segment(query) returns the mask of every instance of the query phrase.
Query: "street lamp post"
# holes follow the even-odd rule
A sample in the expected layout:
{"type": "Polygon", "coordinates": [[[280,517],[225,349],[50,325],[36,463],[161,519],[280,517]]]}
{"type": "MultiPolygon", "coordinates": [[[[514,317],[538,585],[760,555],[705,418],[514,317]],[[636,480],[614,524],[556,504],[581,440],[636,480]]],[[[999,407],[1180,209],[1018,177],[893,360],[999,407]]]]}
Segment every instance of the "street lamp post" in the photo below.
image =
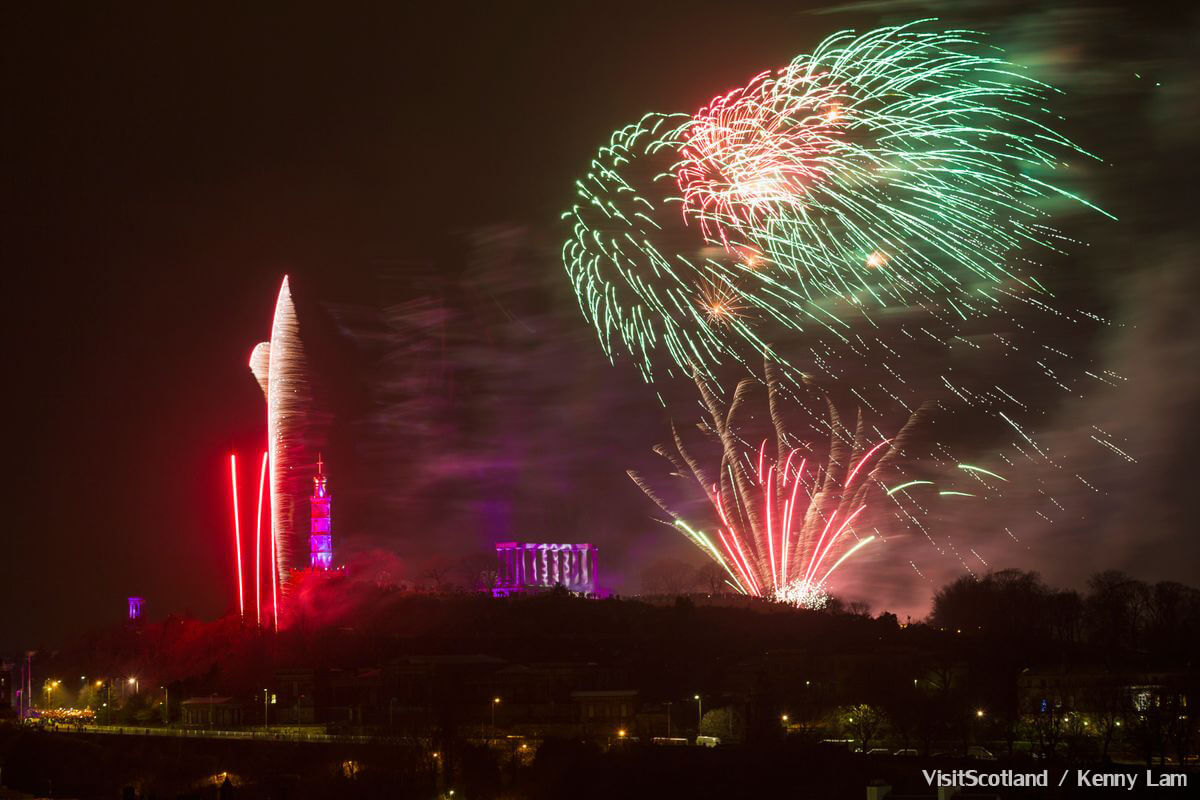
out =
{"type": "Polygon", "coordinates": [[[495,714],[497,705],[501,702],[501,698],[498,696],[492,697],[492,702],[490,707],[491,711],[491,735],[493,739],[495,736],[495,714]]]}
{"type": "Polygon", "coordinates": [[[169,688],[165,686],[159,686],[164,691],[163,712],[163,722],[164,726],[169,725],[169,688]]]}
{"type": "Polygon", "coordinates": [[[672,729],[671,720],[671,712],[672,702],[668,701],[666,704],[667,710],[667,738],[671,738],[672,729]]]}
{"type": "Polygon", "coordinates": [[[698,693],[693,696],[697,703],[698,708],[698,712],[697,735],[700,735],[703,714],[702,713],[702,698],[698,693]]]}

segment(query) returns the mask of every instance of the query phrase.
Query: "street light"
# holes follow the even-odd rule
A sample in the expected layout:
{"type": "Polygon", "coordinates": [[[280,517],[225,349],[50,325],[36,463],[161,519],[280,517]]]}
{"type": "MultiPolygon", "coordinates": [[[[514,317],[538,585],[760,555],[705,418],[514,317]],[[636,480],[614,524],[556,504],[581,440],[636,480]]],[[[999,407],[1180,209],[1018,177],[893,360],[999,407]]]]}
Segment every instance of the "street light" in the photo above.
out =
{"type": "Polygon", "coordinates": [[[491,732],[493,739],[495,735],[495,714],[497,705],[501,702],[501,698],[498,696],[492,697],[492,702],[490,706],[491,714],[491,732]]]}
{"type": "Polygon", "coordinates": [[[697,733],[699,736],[703,716],[702,711],[702,700],[700,694],[695,694],[693,699],[696,700],[698,707],[698,716],[697,733]]]}
{"type": "Polygon", "coordinates": [[[106,723],[111,724],[111,716],[112,716],[110,707],[112,698],[111,697],[112,682],[110,681],[106,682],[102,680],[98,680],[96,685],[99,689],[102,685],[106,690],[106,700],[102,706],[105,710],[104,715],[106,723]]]}
{"type": "Polygon", "coordinates": [[[134,694],[137,694],[139,689],[138,679],[135,677],[129,677],[127,682],[129,686],[133,686],[134,694]]]}
{"type": "Polygon", "coordinates": [[[980,709],[979,708],[976,712],[976,717],[981,719],[984,715],[984,710],[980,709]]]}

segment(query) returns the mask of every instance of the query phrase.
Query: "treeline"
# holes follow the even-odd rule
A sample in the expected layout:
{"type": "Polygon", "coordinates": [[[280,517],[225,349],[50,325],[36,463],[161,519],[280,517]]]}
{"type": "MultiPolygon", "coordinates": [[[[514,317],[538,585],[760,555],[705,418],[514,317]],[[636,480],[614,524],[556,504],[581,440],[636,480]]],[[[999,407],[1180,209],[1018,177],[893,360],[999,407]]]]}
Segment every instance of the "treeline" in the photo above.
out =
{"type": "Polygon", "coordinates": [[[1111,666],[1149,660],[1157,666],[1194,664],[1200,654],[1200,590],[1176,582],[1145,583],[1113,570],[1093,575],[1085,592],[1049,588],[1034,571],[1003,570],[977,579],[967,575],[943,587],[935,596],[929,623],[944,629],[981,635],[1000,646],[1019,645],[1044,655],[1069,653],[1070,648],[1087,648],[1089,659],[1111,666]]]}
{"type": "MultiPolygon", "coordinates": [[[[391,666],[412,656],[483,655],[512,665],[556,665],[568,671],[556,702],[569,703],[572,689],[634,689],[646,718],[666,729],[669,703],[677,710],[698,694],[704,698],[705,725],[741,741],[771,740],[787,731],[816,740],[830,736],[927,753],[985,743],[1007,753],[1031,749],[1052,757],[1073,741],[1073,752],[1107,754],[1114,747],[1142,758],[1185,757],[1195,746],[1200,636],[1200,591],[1175,583],[1146,584],[1115,572],[1096,574],[1082,593],[1048,587],[1036,573],[1008,570],[954,581],[937,592],[928,621],[904,625],[886,611],[873,618],[861,607],[833,603],[827,611],[806,611],[740,597],[585,600],[561,590],[509,599],[468,592],[426,593],[346,579],[297,586],[290,598],[294,612],[277,635],[231,618],[209,623],[177,618],[107,631],[64,651],[35,658],[35,679],[64,678],[54,701],[99,706],[112,718],[150,723],[163,715],[159,702],[221,694],[252,703],[283,668],[353,672],[367,667],[380,675],[379,698],[395,696],[391,666]],[[68,676],[90,676],[77,685],[68,676]]],[[[465,679],[445,696],[464,708],[443,710],[446,718],[478,716],[495,690],[489,678],[465,679]]]]}

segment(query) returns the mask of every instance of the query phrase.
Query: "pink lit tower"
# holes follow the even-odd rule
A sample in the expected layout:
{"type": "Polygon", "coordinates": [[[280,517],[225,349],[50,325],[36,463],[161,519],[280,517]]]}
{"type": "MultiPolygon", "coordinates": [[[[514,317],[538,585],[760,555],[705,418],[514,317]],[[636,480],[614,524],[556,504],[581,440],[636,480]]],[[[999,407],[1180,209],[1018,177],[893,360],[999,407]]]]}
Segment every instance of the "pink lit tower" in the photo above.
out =
{"type": "Polygon", "coordinates": [[[327,478],[323,471],[323,459],[318,455],[317,473],[313,478],[313,493],[310,499],[311,511],[310,550],[310,569],[330,570],[332,566],[333,551],[332,546],[331,513],[331,496],[328,490],[327,478]]]}

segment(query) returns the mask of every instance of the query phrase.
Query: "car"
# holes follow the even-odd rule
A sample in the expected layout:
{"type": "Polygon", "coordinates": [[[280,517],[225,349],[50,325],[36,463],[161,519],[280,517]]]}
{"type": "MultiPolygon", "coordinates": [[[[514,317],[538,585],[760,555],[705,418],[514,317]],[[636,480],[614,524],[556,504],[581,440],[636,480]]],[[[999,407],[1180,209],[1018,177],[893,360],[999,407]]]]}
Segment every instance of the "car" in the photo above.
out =
{"type": "Polygon", "coordinates": [[[849,750],[853,750],[853,739],[824,739],[819,743],[822,745],[848,749],[849,750]]]}
{"type": "Polygon", "coordinates": [[[985,748],[980,746],[970,746],[967,750],[967,758],[979,760],[993,761],[997,760],[995,755],[985,748]]]}
{"type": "Polygon", "coordinates": [[[876,748],[872,748],[866,753],[869,755],[891,755],[891,752],[888,748],[878,747],[876,748]]]}
{"type": "Polygon", "coordinates": [[[894,756],[910,757],[915,757],[919,755],[918,749],[913,748],[906,748],[895,751],[894,756]]]}
{"type": "Polygon", "coordinates": [[[696,746],[715,747],[722,743],[720,737],[710,736],[705,736],[701,735],[696,737],[696,746]]]}

